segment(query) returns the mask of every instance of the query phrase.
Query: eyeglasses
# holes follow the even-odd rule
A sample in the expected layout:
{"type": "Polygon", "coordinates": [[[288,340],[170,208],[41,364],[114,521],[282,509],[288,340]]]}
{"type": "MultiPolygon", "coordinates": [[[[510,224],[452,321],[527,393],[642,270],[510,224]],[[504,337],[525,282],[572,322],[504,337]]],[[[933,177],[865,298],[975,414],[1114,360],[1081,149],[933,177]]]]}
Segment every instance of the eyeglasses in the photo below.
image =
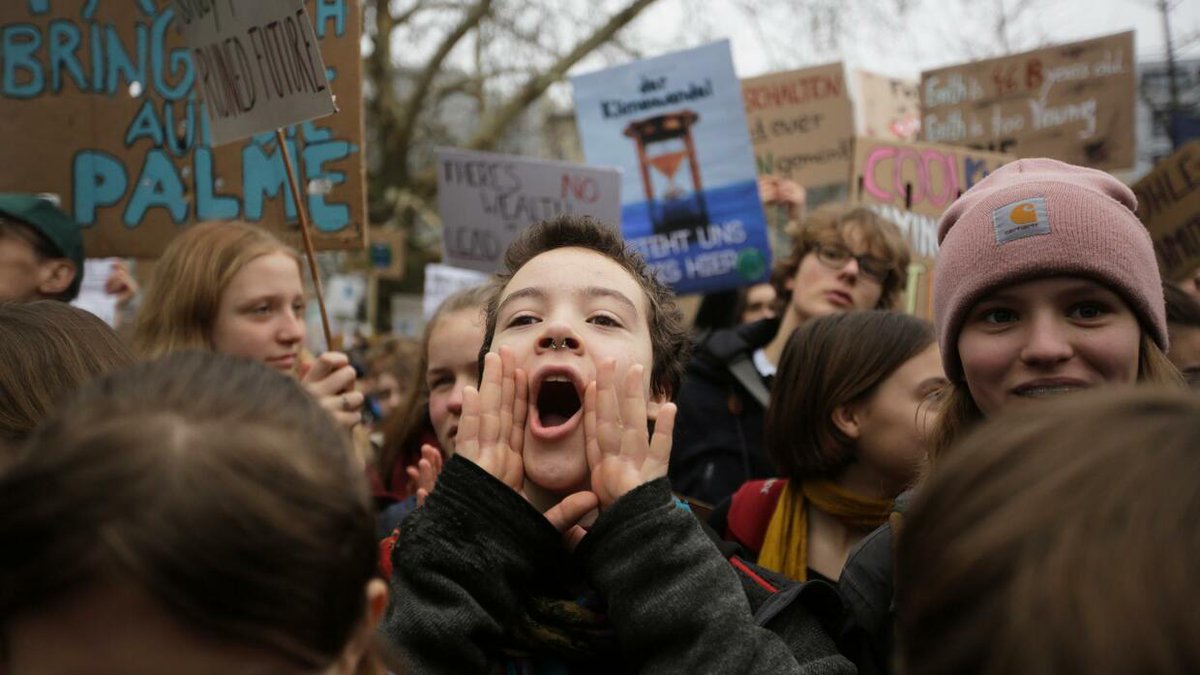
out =
{"type": "Polygon", "coordinates": [[[889,263],[876,257],[865,255],[854,255],[850,250],[843,246],[826,244],[816,244],[815,250],[818,261],[831,269],[840,270],[853,258],[857,263],[860,273],[865,277],[881,284],[885,283],[891,272],[889,263]]]}

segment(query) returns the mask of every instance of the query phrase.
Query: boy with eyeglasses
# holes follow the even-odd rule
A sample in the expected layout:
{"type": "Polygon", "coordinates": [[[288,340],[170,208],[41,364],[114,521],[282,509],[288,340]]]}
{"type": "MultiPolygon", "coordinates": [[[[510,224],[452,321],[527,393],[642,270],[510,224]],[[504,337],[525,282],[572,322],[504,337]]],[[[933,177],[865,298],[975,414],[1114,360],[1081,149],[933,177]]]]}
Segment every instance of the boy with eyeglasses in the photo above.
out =
{"type": "Polygon", "coordinates": [[[892,307],[903,287],[911,251],[896,225],[863,207],[820,209],[798,227],[790,254],[776,263],[770,280],[776,291],[776,318],[712,333],[698,346],[688,366],[677,400],[678,410],[669,474],[674,489],[691,498],[716,506],[747,480],[777,475],[765,453],[762,440],[765,411],[775,367],[792,332],[809,319],[837,312],[892,307]]]}

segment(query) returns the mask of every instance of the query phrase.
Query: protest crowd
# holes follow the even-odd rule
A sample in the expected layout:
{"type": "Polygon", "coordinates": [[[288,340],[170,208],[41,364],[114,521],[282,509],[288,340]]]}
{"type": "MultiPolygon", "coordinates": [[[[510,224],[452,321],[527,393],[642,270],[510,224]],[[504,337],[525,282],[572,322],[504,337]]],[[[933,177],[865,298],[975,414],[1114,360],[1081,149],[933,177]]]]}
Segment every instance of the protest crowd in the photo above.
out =
{"type": "MultiPolygon", "coordinates": [[[[244,89],[221,89],[219,40],[195,51],[206,59],[201,94],[226,101],[212,120],[214,140],[261,148],[279,140],[276,218],[190,216],[149,257],[115,243],[137,227],[82,211],[79,187],[0,183],[0,674],[13,675],[559,673],[995,674],[1200,672],[1200,527],[1200,144],[1187,145],[1144,181],[1185,178],[1169,209],[1160,183],[1127,183],[1107,155],[1051,150],[1023,137],[1000,153],[959,145],[861,139],[836,179],[764,170],[758,145],[773,142],[762,110],[788,103],[782,74],[737,82],[724,44],[573,78],[586,166],[451,150],[440,157],[445,260],[464,280],[429,296],[420,330],[333,337],[309,237],[331,233],[292,170],[283,128],[348,113],[333,108],[318,43],[303,9],[259,35],[302,32],[285,51],[299,78],[278,90],[275,117],[253,111],[254,61],[241,64],[244,89]],[[597,211],[565,209],[516,221],[511,201],[475,214],[462,189],[502,202],[497,175],[532,188],[547,176],[562,200],[598,185],[597,211]],[[650,81],[638,68],[657,73],[711,67],[711,79],[650,81]],[[111,307],[104,319],[76,301],[91,292],[111,307]],[[508,225],[472,230],[505,208],[508,225]],[[927,162],[946,162],[939,194],[927,162]],[[476,181],[481,161],[510,162],[476,181]]],[[[181,3],[184,40],[205,23],[206,3],[181,3]]],[[[164,189],[138,203],[170,212],[184,196],[164,189]]]]}

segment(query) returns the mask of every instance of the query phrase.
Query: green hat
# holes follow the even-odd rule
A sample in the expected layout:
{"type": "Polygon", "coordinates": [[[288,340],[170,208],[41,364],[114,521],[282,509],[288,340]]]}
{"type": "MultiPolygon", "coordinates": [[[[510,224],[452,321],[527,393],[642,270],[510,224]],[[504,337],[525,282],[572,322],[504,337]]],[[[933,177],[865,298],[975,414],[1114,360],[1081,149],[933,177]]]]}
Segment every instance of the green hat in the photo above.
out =
{"type": "Polygon", "coordinates": [[[72,260],[76,266],[76,275],[69,291],[71,297],[77,295],[84,274],[84,250],[80,226],[49,199],[37,195],[24,193],[0,193],[0,216],[5,216],[29,225],[48,239],[58,250],[62,257],[72,260]]]}

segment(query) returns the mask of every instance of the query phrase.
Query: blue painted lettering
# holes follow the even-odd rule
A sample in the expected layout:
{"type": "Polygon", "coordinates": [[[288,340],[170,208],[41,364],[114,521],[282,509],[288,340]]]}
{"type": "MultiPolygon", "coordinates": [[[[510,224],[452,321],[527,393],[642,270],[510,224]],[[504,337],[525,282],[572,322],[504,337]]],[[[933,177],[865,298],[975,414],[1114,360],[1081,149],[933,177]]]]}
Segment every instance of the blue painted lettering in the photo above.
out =
{"type": "Polygon", "coordinates": [[[318,38],[325,38],[327,23],[331,18],[334,22],[334,34],[339,37],[345,35],[347,9],[346,0],[315,0],[314,30],[318,38]]]}
{"type": "Polygon", "coordinates": [[[79,26],[69,20],[60,19],[51,22],[49,26],[49,57],[51,76],[51,90],[56,93],[62,91],[62,73],[65,68],[80,90],[86,92],[88,87],[81,63],[76,52],[81,42],[81,34],[79,26]]]}
{"type": "Polygon", "coordinates": [[[195,149],[194,157],[196,200],[196,215],[199,220],[227,220],[237,218],[240,206],[236,197],[216,193],[214,187],[214,176],[212,156],[212,149],[205,147],[195,149]]]}
{"type": "Polygon", "coordinates": [[[124,166],[112,155],[100,150],[83,150],[76,154],[73,161],[72,182],[72,201],[75,220],[85,227],[95,224],[97,207],[111,206],[119,202],[124,194],[128,181],[124,166]]]}
{"type": "Polygon", "coordinates": [[[144,24],[139,23],[134,26],[136,39],[135,56],[137,63],[135,64],[121,42],[115,26],[110,24],[105,27],[106,41],[107,76],[104,91],[111,95],[118,91],[118,78],[123,75],[127,84],[136,82],[144,86],[148,82],[146,74],[148,43],[148,30],[144,24]]]}
{"type": "Polygon", "coordinates": [[[18,98],[31,98],[39,94],[45,86],[42,63],[38,60],[35,54],[42,44],[42,36],[33,25],[26,24],[13,24],[2,28],[3,37],[0,41],[3,51],[3,95],[18,98]],[[27,74],[23,77],[19,75],[21,71],[27,74]]]}
{"type": "Polygon", "coordinates": [[[184,187],[175,167],[164,150],[156,148],[147,152],[146,158],[122,218],[126,227],[131,228],[137,227],[144,218],[147,210],[151,208],[161,207],[167,210],[174,223],[181,224],[187,219],[188,203],[184,197],[184,187]]]}

